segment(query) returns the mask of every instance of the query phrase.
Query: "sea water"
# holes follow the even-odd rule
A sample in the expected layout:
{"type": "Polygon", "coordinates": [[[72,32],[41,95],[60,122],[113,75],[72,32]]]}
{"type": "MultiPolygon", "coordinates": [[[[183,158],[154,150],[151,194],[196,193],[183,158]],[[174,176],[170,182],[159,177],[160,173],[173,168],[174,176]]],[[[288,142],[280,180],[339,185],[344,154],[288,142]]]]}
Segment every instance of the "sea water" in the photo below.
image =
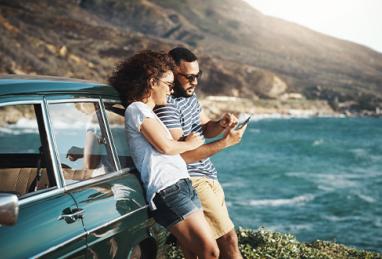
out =
{"type": "Polygon", "coordinates": [[[240,144],[216,154],[212,159],[218,171],[218,177],[224,188],[229,211],[236,226],[255,229],[262,227],[272,230],[296,235],[298,240],[307,242],[319,239],[333,241],[354,247],[382,252],[382,119],[370,118],[309,118],[307,119],[266,119],[251,122],[240,144]]]}

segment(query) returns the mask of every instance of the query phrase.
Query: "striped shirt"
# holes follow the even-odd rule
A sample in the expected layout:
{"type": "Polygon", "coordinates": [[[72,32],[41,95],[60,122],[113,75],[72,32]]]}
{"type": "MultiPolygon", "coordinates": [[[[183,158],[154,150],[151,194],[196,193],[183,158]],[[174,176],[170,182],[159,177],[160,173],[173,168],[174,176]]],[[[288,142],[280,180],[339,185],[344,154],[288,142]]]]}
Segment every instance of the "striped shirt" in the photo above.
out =
{"type": "MultiPolygon", "coordinates": [[[[183,132],[183,136],[187,136],[192,132],[196,132],[200,134],[204,139],[203,132],[200,120],[201,107],[199,103],[195,94],[190,97],[174,97],[170,96],[168,99],[168,104],[164,106],[156,107],[154,111],[164,124],[170,129],[181,128],[183,132]]],[[[187,168],[189,173],[191,177],[208,177],[212,179],[217,179],[217,172],[215,168],[210,159],[211,158],[205,158],[207,159],[200,160],[194,163],[187,164],[187,168]]]]}

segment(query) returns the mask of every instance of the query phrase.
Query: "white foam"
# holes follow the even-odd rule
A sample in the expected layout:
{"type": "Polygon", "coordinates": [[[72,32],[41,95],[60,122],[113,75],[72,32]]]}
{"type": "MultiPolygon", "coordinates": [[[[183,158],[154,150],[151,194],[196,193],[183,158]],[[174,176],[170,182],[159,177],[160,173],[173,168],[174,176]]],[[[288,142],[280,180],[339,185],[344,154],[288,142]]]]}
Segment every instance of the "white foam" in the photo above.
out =
{"type": "Polygon", "coordinates": [[[298,196],[288,199],[270,199],[254,200],[250,200],[246,202],[246,205],[255,206],[253,207],[262,206],[268,206],[273,207],[291,205],[299,205],[311,201],[315,198],[315,196],[311,194],[305,194],[303,195],[298,196]]]}
{"type": "Polygon", "coordinates": [[[320,140],[315,140],[312,145],[313,146],[318,146],[323,144],[324,142],[324,140],[322,139],[318,139],[320,140]]]}
{"type": "Polygon", "coordinates": [[[253,114],[252,117],[251,121],[256,121],[266,119],[294,119],[296,118],[301,119],[320,118],[346,118],[346,116],[342,114],[326,115],[318,115],[309,113],[297,114],[299,113],[293,114],[292,114],[272,113],[268,114],[253,114]]]}
{"type": "Polygon", "coordinates": [[[303,172],[290,172],[285,174],[288,176],[298,177],[314,183],[321,189],[326,191],[330,191],[335,189],[346,188],[357,187],[359,183],[357,180],[362,176],[359,175],[339,173],[335,174],[322,173],[320,174],[315,174],[303,172]]]}
{"type": "Polygon", "coordinates": [[[358,193],[356,193],[354,194],[362,200],[368,203],[375,203],[376,201],[376,199],[370,196],[358,193]]]}

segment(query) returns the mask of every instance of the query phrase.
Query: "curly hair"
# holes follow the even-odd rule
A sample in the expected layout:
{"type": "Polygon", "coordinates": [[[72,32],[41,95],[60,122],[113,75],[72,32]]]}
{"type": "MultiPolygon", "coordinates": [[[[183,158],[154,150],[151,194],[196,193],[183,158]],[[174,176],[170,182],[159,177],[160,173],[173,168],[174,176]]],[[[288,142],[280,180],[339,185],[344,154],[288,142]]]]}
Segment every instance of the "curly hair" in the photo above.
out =
{"type": "Polygon", "coordinates": [[[117,90],[125,107],[126,107],[131,103],[135,101],[141,101],[150,96],[151,87],[150,82],[151,79],[157,80],[161,78],[163,74],[174,69],[175,64],[171,57],[168,54],[156,52],[150,50],[146,50],[134,55],[117,65],[115,70],[109,80],[109,84],[117,90]]]}

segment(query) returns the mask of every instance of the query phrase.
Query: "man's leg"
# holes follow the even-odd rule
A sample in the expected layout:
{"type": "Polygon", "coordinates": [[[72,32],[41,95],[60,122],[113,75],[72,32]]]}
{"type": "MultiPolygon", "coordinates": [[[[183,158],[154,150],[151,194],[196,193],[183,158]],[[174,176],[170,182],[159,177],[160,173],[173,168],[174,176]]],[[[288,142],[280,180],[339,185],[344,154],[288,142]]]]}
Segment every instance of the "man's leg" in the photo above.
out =
{"type": "Polygon", "coordinates": [[[234,229],[234,225],[229,217],[225,203],[223,190],[218,182],[204,177],[192,177],[193,186],[195,189],[201,202],[205,217],[212,230],[212,234],[217,241],[220,252],[220,258],[242,258],[238,246],[238,239],[234,229]]]}

